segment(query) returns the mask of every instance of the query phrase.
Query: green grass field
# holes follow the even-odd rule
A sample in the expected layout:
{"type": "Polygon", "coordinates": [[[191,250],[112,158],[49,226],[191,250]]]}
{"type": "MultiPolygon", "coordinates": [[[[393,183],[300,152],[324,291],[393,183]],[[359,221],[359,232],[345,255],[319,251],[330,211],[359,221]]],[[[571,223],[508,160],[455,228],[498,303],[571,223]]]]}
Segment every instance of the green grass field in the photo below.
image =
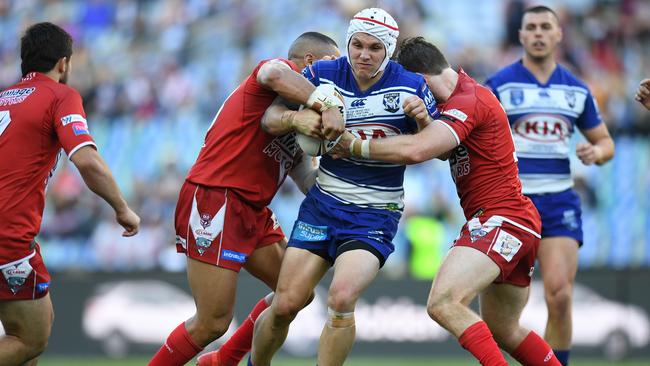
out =
{"type": "MultiPolygon", "coordinates": [[[[449,359],[433,358],[427,359],[421,358],[417,359],[397,358],[352,358],[345,364],[351,366],[476,366],[478,363],[469,359],[449,359]]],[[[112,360],[100,358],[67,358],[45,357],[39,362],[39,366],[129,366],[136,366],[146,365],[148,358],[132,358],[121,360],[112,360]]],[[[646,366],[650,365],[650,361],[626,361],[612,362],[582,359],[573,359],[570,366],[646,366]]],[[[311,359],[279,359],[272,364],[278,366],[315,366],[315,360],[311,359]]],[[[245,362],[241,364],[245,366],[245,362]]]]}

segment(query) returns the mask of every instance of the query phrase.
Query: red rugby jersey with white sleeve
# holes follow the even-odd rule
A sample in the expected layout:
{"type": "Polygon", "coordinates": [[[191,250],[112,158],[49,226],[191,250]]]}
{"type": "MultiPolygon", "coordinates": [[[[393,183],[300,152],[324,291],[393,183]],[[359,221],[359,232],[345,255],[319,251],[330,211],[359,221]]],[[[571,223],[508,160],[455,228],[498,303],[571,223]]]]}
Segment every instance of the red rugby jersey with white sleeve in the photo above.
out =
{"type": "Polygon", "coordinates": [[[8,261],[20,259],[31,254],[30,245],[40,228],[45,201],[45,187],[55,168],[62,148],[69,157],[83,146],[95,144],[89,132],[81,97],[78,92],[68,86],[57,82],[43,74],[34,72],[28,74],[18,83],[0,92],[0,265],[8,261]]]}
{"type": "MultiPolygon", "coordinates": [[[[261,119],[267,109],[278,95],[273,90],[263,87],[256,79],[261,66],[270,60],[266,60],[259,63],[252,72],[225,101],[217,113],[207,133],[204,144],[195,163],[187,176],[187,181],[204,186],[226,188],[237,194],[239,198],[256,207],[263,207],[269,204],[294,164],[294,159],[299,150],[294,133],[289,133],[282,136],[272,136],[261,129],[261,119]]],[[[291,67],[294,71],[299,72],[296,65],[287,60],[278,59],[291,67]]]]}
{"type": "Polygon", "coordinates": [[[458,73],[458,81],[455,89],[445,103],[439,105],[439,120],[450,129],[459,145],[452,153],[449,159],[452,177],[454,179],[466,219],[483,214],[487,217],[495,215],[506,217],[539,233],[541,229],[539,214],[530,200],[522,195],[515,154],[515,150],[506,113],[493,93],[488,89],[480,85],[461,69],[458,73]]]}

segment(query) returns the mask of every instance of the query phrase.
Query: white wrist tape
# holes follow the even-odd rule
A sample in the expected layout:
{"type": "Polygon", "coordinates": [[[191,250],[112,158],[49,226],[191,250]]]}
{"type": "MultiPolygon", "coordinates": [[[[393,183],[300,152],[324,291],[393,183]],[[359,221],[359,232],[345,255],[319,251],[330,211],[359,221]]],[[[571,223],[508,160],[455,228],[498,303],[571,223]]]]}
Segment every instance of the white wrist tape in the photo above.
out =
{"type": "Polygon", "coordinates": [[[354,138],[351,142],[349,146],[349,151],[351,156],[354,156],[354,146],[356,141],[360,139],[356,138],[354,138]]]}
{"type": "Polygon", "coordinates": [[[365,158],[363,159],[368,159],[370,158],[370,154],[369,150],[370,140],[362,140],[361,145],[361,157],[365,158]]]}
{"type": "Polygon", "coordinates": [[[309,97],[306,104],[308,107],[321,113],[330,108],[334,106],[335,104],[331,99],[320,90],[316,89],[309,97]]]}

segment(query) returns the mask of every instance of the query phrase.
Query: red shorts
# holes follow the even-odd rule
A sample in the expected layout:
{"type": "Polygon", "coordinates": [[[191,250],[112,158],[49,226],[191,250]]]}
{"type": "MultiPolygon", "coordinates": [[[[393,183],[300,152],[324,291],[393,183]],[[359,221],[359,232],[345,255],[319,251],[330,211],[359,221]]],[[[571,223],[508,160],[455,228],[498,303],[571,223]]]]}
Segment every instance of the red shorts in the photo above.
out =
{"type": "Polygon", "coordinates": [[[452,246],[464,246],[474,248],[487,254],[501,269],[501,273],[494,283],[504,283],[524,287],[529,286],[534,268],[536,254],[540,241],[540,235],[531,229],[507,218],[495,215],[488,219],[482,220],[475,218],[466,223],[463,227],[459,236],[452,246]]]}
{"type": "Polygon", "coordinates": [[[191,258],[224,268],[239,271],[254,250],[280,241],[284,238],[284,234],[272,211],[267,207],[260,209],[252,206],[241,200],[228,189],[200,186],[186,181],[181,189],[175,213],[176,245],[178,253],[185,253],[191,258]]]}
{"type": "Polygon", "coordinates": [[[3,274],[0,277],[0,301],[23,300],[31,300],[41,298],[48,294],[50,282],[50,276],[44,263],[40,251],[40,246],[36,244],[33,252],[29,256],[4,264],[0,264],[0,272],[3,274]]]}

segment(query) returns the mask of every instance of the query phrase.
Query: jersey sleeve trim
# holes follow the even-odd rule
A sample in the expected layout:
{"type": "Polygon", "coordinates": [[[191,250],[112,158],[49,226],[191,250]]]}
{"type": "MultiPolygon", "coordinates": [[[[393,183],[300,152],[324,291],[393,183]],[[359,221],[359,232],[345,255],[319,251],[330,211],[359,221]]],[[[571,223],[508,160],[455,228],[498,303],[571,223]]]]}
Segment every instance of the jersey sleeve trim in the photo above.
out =
{"type": "Polygon", "coordinates": [[[454,129],[448,124],[441,120],[438,119],[433,122],[438,122],[440,123],[449,129],[452,133],[458,145],[460,145],[461,142],[458,135],[454,129]]]}
{"type": "Polygon", "coordinates": [[[78,151],[82,147],[91,145],[95,147],[96,150],[97,148],[96,144],[92,141],[86,141],[81,143],[72,149],[68,155],[68,158],[71,158],[74,153],[78,151]]]}

